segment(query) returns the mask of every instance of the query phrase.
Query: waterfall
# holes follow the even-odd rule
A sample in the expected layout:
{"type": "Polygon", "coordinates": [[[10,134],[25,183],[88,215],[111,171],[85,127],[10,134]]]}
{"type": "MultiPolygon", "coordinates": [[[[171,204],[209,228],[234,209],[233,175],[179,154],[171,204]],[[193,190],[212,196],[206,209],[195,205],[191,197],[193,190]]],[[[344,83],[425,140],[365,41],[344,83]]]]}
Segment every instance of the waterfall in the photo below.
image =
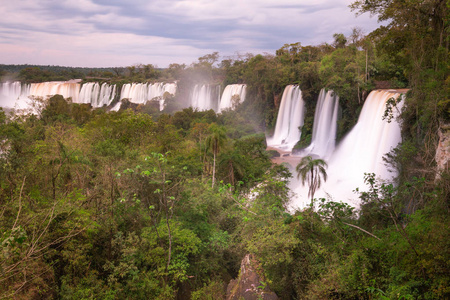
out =
{"type": "Polygon", "coordinates": [[[87,83],[83,84],[79,93],[78,99],[75,103],[87,103],[91,104],[94,108],[100,107],[107,106],[114,100],[116,93],[116,85],[111,85],[104,82],[101,86],[97,83],[90,82],[92,83],[87,83]]]}
{"type": "MultiPolygon", "coordinates": [[[[36,97],[46,99],[57,94],[61,95],[65,98],[71,98],[73,103],[89,103],[95,108],[110,105],[116,96],[116,85],[111,85],[107,83],[100,84],[94,82],[82,84],[81,90],[79,80],[73,80],[64,82],[48,82],[25,84],[18,82],[10,82],[0,83],[0,107],[4,107],[20,109],[30,108],[31,104],[29,97],[36,97]]],[[[164,110],[164,95],[167,93],[174,95],[177,87],[176,83],[156,83],[152,84],[142,83],[135,83],[131,84],[124,84],[121,91],[120,99],[128,98],[132,103],[144,104],[148,101],[159,101],[160,106],[160,110],[164,110]]],[[[116,110],[120,109],[120,104],[115,106],[116,110]]]]}
{"type": "Polygon", "coordinates": [[[22,84],[16,81],[11,83],[9,82],[1,83],[0,100],[0,106],[9,108],[22,109],[32,109],[32,101],[28,98],[34,97],[46,99],[57,94],[61,95],[65,98],[71,98],[75,103],[78,99],[80,85],[77,81],[57,82],[46,82],[40,83],[22,84]]]}
{"type": "Polygon", "coordinates": [[[130,84],[124,84],[122,87],[120,99],[128,98],[130,102],[138,104],[144,104],[150,101],[159,101],[160,105],[160,110],[164,110],[164,94],[167,93],[174,95],[176,92],[177,83],[149,83],[151,84],[143,83],[134,83],[130,84]]]}
{"type": "MultiPolygon", "coordinates": [[[[397,146],[401,141],[401,135],[400,124],[394,117],[390,122],[382,119],[386,108],[387,99],[401,97],[401,93],[394,91],[390,91],[376,90],[371,92],[365,102],[357,123],[337,147],[330,157],[327,171],[328,175],[328,179],[316,193],[314,198],[326,198],[330,195],[334,201],[342,201],[357,207],[359,206],[359,200],[358,195],[353,192],[357,187],[361,191],[367,190],[364,181],[364,173],[375,173],[377,178],[382,180],[391,181],[397,175],[394,171],[390,172],[385,164],[383,160],[383,156],[397,146]]],[[[296,191],[298,197],[293,204],[299,206],[303,206],[310,201],[307,199],[308,187],[301,185],[298,181],[296,191]]],[[[398,116],[400,108],[396,108],[394,116],[398,116]]]]}
{"type": "Polygon", "coordinates": [[[202,85],[196,84],[191,94],[191,106],[195,109],[197,109],[201,111],[213,109],[215,111],[217,111],[219,105],[220,97],[219,99],[220,93],[220,86],[216,85],[208,85],[206,84],[202,85]]]}
{"type": "Polygon", "coordinates": [[[0,83],[0,107],[9,108],[21,109],[25,109],[30,106],[28,97],[29,89],[29,85],[23,85],[17,81],[15,82],[8,82],[0,83]]]}
{"type": "Polygon", "coordinates": [[[128,99],[130,102],[135,103],[144,103],[149,100],[148,97],[148,88],[146,84],[140,83],[133,83],[131,84],[124,84],[122,87],[120,99],[128,99]]]}
{"type": "Polygon", "coordinates": [[[100,88],[98,83],[86,83],[82,85],[79,95],[77,103],[97,103],[99,95],[99,90],[100,88]]]}
{"type": "Polygon", "coordinates": [[[72,81],[60,82],[54,82],[31,83],[30,86],[29,96],[40,97],[45,99],[49,97],[53,96],[57,94],[61,95],[65,98],[71,98],[73,102],[77,102],[80,89],[80,83],[72,81]]]}
{"type": "Polygon", "coordinates": [[[98,107],[109,106],[116,96],[116,85],[110,85],[106,83],[101,84],[100,94],[98,100],[98,101],[94,107],[98,107]]]}
{"type": "Polygon", "coordinates": [[[300,153],[301,156],[314,155],[324,158],[329,157],[335,148],[335,144],[337,128],[337,122],[339,106],[339,98],[333,91],[329,90],[328,92],[322,89],[319,94],[315,112],[313,129],[312,134],[311,144],[300,153]]]}
{"type": "Polygon", "coordinates": [[[160,107],[160,111],[164,110],[165,104],[165,96],[163,96],[167,93],[173,96],[176,93],[177,85],[176,83],[156,83],[157,87],[151,87],[151,83],[149,86],[149,96],[150,100],[155,99],[159,100],[160,107]]]}
{"type": "Polygon", "coordinates": [[[246,91],[246,85],[244,84],[233,84],[231,85],[227,85],[222,95],[220,102],[218,111],[221,112],[222,110],[229,109],[233,109],[232,97],[236,95],[239,96],[239,103],[241,103],[245,101],[246,91]]]}
{"type": "Polygon", "coordinates": [[[302,94],[299,86],[289,85],[285,88],[283,93],[273,137],[267,139],[268,145],[279,148],[285,148],[291,150],[300,139],[301,133],[299,127],[303,125],[304,119],[304,102],[302,98],[302,94]]]}

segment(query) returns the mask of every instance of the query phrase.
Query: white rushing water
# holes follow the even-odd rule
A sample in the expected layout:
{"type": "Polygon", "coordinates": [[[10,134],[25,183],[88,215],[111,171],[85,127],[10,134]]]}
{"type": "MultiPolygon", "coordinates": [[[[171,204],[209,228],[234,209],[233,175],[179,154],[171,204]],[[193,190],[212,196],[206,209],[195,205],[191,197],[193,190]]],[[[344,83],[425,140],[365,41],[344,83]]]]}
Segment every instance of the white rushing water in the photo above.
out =
{"type": "Polygon", "coordinates": [[[11,108],[18,110],[24,110],[30,112],[34,111],[32,98],[40,98],[44,100],[54,95],[59,94],[66,98],[70,98],[74,101],[78,100],[80,85],[77,81],[55,82],[49,82],[25,84],[15,81],[17,82],[6,82],[0,84],[0,107],[11,108]]]}
{"type": "Polygon", "coordinates": [[[150,101],[159,101],[160,105],[160,110],[164,110],[164,94],[167,93],[174,95],[177,87],[176,83],[164,83],[161,82],[157,83],[141,83],[123,84],[121,92],[120,99],[128,99],[130,102],[138,104],[144,104],[150,101]]]}
{"type": "Polygon", "coordinates": [[[23,85],[17,81],[15,82],[10,82],[0,83],[0,107],[8,108],[19,109],[19,110],[28,108],[30,105],[28,97],[29,91],[29,85],[23,85]]]}
{"type": "Polygon", "coordinates": [[[339,97],[331,90],[327,91],[323,88],[319,94],[315,112],[311,143],[308,147],[301,151],[300,155],[303,156],[309,155],[314,156],[318,156],[321,158],[328,158],[334,150],[335,146],[337,129],[337,125],[339,106],[339,97]]]}
{"type": "Polygon", "coordinates": [[[76,81],[63,81],[59,82],[55,81],[53,82],[31,83],[29,87],[29,96],[38,97],[45,99],[58,94],[63,96],[65,98],[71,98],[73,102],[78,101],[78,97],[80,89],[80,83],[76,81]]]}
{"type": "MultiPolygon", "coordinates": [[[[81,85],[79,80],[71,80],[73,81],[58,82],[60,81],[25,84],[18,82],[10,82],[0,83],[0,107],[19,109],[31,109],[32,103],[31,98],[41,98],[45,100],[57,94],[61,95],[66,99],[71,98],[72,102],[90,104],[95,108],[109,106],[116,97],[116,85],[105,83],[101,84],[92,82],[81,85]]],[[[159,101],[161,111],[164,107],[164,96],[166,92],[172,95],[176,94],[176,83],[156,83],[152,84],[142,83],[135,83],[131,84],[124,84],[121,91],[120,99],[128,98],[130,102],[144,104],[148,101],[159,101]]],[[[114,108],[120,109],[120,102],[114,108]]]]}
{"type": "Polygon", "coordinates": [[[301,135],[300,126],[303,126],[304,120],[304,103],[301,91],[299,87],[294,85],[287,85],[283,93],[273,137],[267,138],[267,144],[270,146],[282,149],[291,150],[300,139],[301,135]]]}
{"type": "Polygon", "coordinates": [[[246,85],[244,84],[233,84],[231,85],[227,85],[223,92],[220,102],[218,110],[218,112],[220,112],[226,109],[233,109],[233,96],[239,96],[239,103],[241,103],[245,101],[246,93],[246,85]]]}
{"type": "MultiPolygon", "coordinates": [[[[326,198],[330,197],[335,201],[342,201],[359,208],[359,198],[357,194],[353,192],[357,187],[362,191],[368,189],[364,182],[364,173],[375,173],[377,178],[387,181],[391,181],[398,174],[389,171],[383,160],[383,156],[397,146],[401,141],[401,132],[399,122],[394,118],[389,122],[383,119],[387,100],[393,97],[396,98],[402,95],[395,91],[389,91],[377,90],[371,92],[365,102],[357,123],[336,148],[329,158],[327,171],[328,179],[314,195],[315,198],[326,198]]],[[[310,201],[308,197],[308,187],[302,185],[296,178],[296,173],[293,174],[295,178],[291,184],[297,186],[294,191],[297,195],[292,204],[293,207],[305,207],[310,201]]],[[[395,109],[395,115],[398,115],[398,110],[395,109]]]]}
{"type": "Polygon", "coordinates": [[[220,85],[197,84],[195,85],[190,97],[191,105],[192,107],[201,111],[213,109],[214,111],[218,110],[220,99],[220,85]]]}
{"type": "Polygon", "coordinates": [[[110,105],[114,99],[116,95],[116,85],[112,85],[105,83],[101,84],[92,82],[93,83],[87,83],[83,84],[79,93],[78,100],[73,102],[80,103],[90,103],[94,108],[101,107],[110,105]]]}

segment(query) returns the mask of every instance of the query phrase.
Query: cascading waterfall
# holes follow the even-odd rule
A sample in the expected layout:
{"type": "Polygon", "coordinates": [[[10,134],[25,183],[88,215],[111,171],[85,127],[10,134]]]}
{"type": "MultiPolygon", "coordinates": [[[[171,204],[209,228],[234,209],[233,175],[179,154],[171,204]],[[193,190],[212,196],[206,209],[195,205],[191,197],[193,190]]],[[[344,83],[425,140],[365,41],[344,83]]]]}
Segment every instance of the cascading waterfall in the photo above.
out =
{"type": "Polygon", "coordinates": [[[46,99],[54,95],[59,94],[66,98],[72,98],[72,101],[77,102],[80,88],[80,84],[76,81],[58,82],[46,82],[40,83],[22,84],[16,81],[17,82],[9,82],[1,83],[0,100],[0,107],[11,108],[26,110],[33,110],[32,100],[29,98],[39,98],[46,99]]]}
{"type": "Polygon", "coordinates": [[[15,82],[8,82],[0,83],[0,107],[8,108],[21,109],[25,109],[30,106],[28,97],[29,91],[29,85],[24,85],[17,81],[15,82]]]}
{"type": "MultiPolygon", "coordinates": [[[[94,107],[101,107],[110,105],[116,96],[116,85],[111,85],[107,83],[100,84],[98,83],[86,83],[82,85],[80,90],[80,85],[79,80],[74,80],[63,82],[47,82],[26,84],[22,84],[18,81],[14,82],[8,82],[0,83],[0,107],[20,109],[32,109],[32,100],[29,98],[39,98],[46,99],[57,94],[61,95],[65,98],[71,98],[73,103],[86,103],[90,104],[94,107]]],[[[167,89],[172,92],[172,87],[168,86],[167,89]]]]}
{"type": "Polygon", "coordinates": [[[288,85],[285,89],[283,93],[273,137],[267,139],[268,145],[278,148],[291,150],[300,139],[301,133],[299,127],[303,125],[304,119],[304,103],[301,91],[299,87],[294,85],[288,85]]]}
{"type": "Polygon", "coordinates": [[[130,102],[135,103],[140,103],[138,104],[144,103],[149,100],[148,97],[148,89],[147,84],[141,83],[133,83],[131,84],[123,84],[121,92],[120,99],[128,99],[130,102]]]}
{"type": "Polygon", "coordinates": [[[116,85],[111,85],[104,82],[100,87],[99,83],[95,83],[87,83],[83,84],[79,93],[78,99],[75,103],[90,103],[94,108],[101,107],[110,105],[114,99],[116,95],[116,85]]]}
{"type": "MultiPolygon", "coordinates": [[[[57,94],[61,95],[65,98],[71,98],[73,103],[88,103],[97,108],[110,105],[116,96],[116,85],[93,83],[86,83],[82,85],[80,90],[80,80],[74,80],[63,82],[48,82],[25,84],[18,82],[8,82],[0,83],[0,107],[20,109],[30,109],[32,105],[30,98],[36,97],[46,99],[57,94]]],[[[151,84],[143,83],[123,84],[120,99],[128,98],[131,102],[144,104],[149,100],[159,101],[160,110],[164,110],[164,95],[167,93],[174,95],[177,87],[176,83],[157,83],[151,84]]],[[[111,110],[118,110],[120,107],[120,103],[111,110]]]]}
{"type": "Polygon", "coordinates": [[[311,143],[310,145],[299,153],[302,156],[310,155],[313,156],[318,156],[322,158],[328,158],[335,149],[335,145],[337,128],[337,124],[339,105],[339,97],[331,90],[327,91],[323,88],[319,94],[315,112],[311,143]]]}
{"type": "Polygon", "coordinates": [[[80,89],[80,84],[75,81],[68,81],[64,82],[53,82],[31,83],[28,96],[41,97],[45,99],[49,97],[57,94],[61,95],[65,98],[71,98],[73,102],[77,102],[80,89]]]}
{"type": "Polygon", "coordinates": [[[97,103],[97,107],[109,106],[115,98],[116,96],[116,85],[110,85],[106,83],[102,83],[100,91],[99,100],[97,103]]]}
{"type": "Polygon", "coordinates": [[[237,95],[238,97],[239,95],[239,103],[241,103],[245,101],[246,91],[246,85],[244,84],[234,84],[230,85],[227,85],[222,95],[219,106],[218,112],[220,112],[226,109],[233,109],[233,96],[237,95]]]}
{"type": "Polygon", "coordinates": [[[134,83],[130,84],[124,84],[122,87],[120,99],[129,99],[130,102],[138,104],[144,104],[151,100],[155,101],[159,101],[160,105],[160,110],[164,110],[164,94],[167,93],[174,95],[176,92],[177,83],[149,83],[151,84],[143,83],[134,83]]]}
{"type": "Polygon", "coordinates": [[[195,109],[197,109],[201,111],[213,109],[214,111],[218,110],[220,99],[220,85],[212,85],[202,84],[204,85],[196,84],[191,94],[191,106],[195,109]]]}
{"type": "MultiPolygon", "coordinates": [[[[315,194],[314,198],[327,198],[329,195],[335,201],[342,201],[357,207],[359,206],[359,200],[358,195],[353,192],[358,187],[360,191],[364,191],[367,187],[364,183],[364,173],[375,173],[377,178],[382,180],[391,181],[397,174],[393,171],[388,169],[383,160],[383,156],[397,146],[401,141],[401,134],[400,125],[396,118],[400,110],[399,104],[393,118],[390,122],[383,120],[387,99],[402,97],[401,93],[394,91],[390,91],[377,90],[371,92],[365,102],[357,123],[337,147],[328,161],[328,179],[315,194]]],[[[294,206],[303,207],[309,203],[308,195],[308,187],[304,186],[297,182],[295,191],[298,197],[293,203],[294,206]]]]}
{"type": "Polygon", "coordinates": [[[79,95],[77,103],[97,103],[99,94],[100,87],[98,83],[86,83],[82,85],[79,95]]]}

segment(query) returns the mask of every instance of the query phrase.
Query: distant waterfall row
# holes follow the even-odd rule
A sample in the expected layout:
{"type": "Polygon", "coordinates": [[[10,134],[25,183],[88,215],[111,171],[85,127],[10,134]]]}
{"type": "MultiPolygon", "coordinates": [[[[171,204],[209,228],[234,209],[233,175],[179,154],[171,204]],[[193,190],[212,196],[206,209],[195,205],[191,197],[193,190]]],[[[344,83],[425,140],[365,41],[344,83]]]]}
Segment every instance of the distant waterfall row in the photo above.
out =
{"type": "Polygon", "coordinates": [[[60,94],[67,98],[78,99],[80,87],[79,83],[73,82],[49,82],[26,84],[22,84],[19,82],[8,82],[4,83],[0,83],[0,107],[23,109],[30,107],[29,98],[27,97],[40,97],[44,98],[53,95],[60,94]]]}
{"type": "MultiPolygon", "coordinates": [[[[0,107],[20,109],[25,109],[31,107],[31,102],[30,98],[47,98],[57,94],[61,95],[65,98],[71,98],[73,103],[80,103],[91,104],[94,108],[108,106],[117,98],[121,99],[128,99],[131,103],[140,104],[144,104],[150,101],[159,101],[160,106],[160,110],[164,110],[164,99],[167,94],[173,95],[177,92],[177,87],[176,83],[134,83],[124,84],[119,91],[116,85],[105,83],[101,84],[93,82],[81,84],[79,80],[77,81],[32,83],[30,84],[22,84],[19,82],[10,82],[0,83],[0,107]]],[[[190,105],[194,108],[201,110],[207,110],[212,109],[218,113],[227,109],[234,109],[237,105],[245,100],[246,94],[246,84],[234,84],[226,86],[222,93],[219,85],[195,85],[190,96],[190,105]]],[[[119,110],[121,104],[119,101],[111,110],[119,110]]]]}
{"type": "MultiPolygon", "coordinates": [[[[4,107],[20,109],[24,109],[29,107],[30,97],[35,97],[46,98],[57,94],[61,95],[65,98],[71,98],[73,103],[88,103],[95,107],[109,106],[116,97],[117,93],[116,86],[106,83],[101,84],[97,83],[85,83],[81,85],[78,81],[69,81],[67,82],[49,82],[25,84],[18,82],[12,82],[0,83],[0,107],[4,107]]],[[[120,99],[128,98],[130,102],[141,104],[145,104],[147,101],[156,100],[160,101],[160,108],[163,108],[164,93],[168,93],[174,95],[177,87],[175,83],[133,83],[123,85],[120,95],[120,99]]],[[[116,111],[121,106],[119,102],[116,111]]]]}
{"type": "Polygon", "coordinates": [[[233,109],[236,105],[245,101],[246,93],[246,84],[234,84],[230,85],[227,85],[223,92],[220,98],[220,85],[195,85],[193,90],[191,94],[191,106],[199,110],[207,110],[212,109],[217,112],[220,112],[227,109],[233,109]]]}

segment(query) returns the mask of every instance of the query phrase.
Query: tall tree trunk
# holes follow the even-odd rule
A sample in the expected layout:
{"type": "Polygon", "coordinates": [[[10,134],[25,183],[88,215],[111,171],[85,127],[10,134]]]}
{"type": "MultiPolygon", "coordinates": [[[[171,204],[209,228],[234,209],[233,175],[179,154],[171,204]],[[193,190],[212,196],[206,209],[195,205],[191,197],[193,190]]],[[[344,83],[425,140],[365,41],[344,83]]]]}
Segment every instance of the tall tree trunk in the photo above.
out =
{"type": "Polygon", "coordinates": [[[169,219],[169,210],[167,207],[166,212],[166,223],[168,231],[169,243],[168,255],[168,259],[166,267],[166,278],[165,282],[167,285],[168,279],[168,269],[170,265],[171,261],[172,242],[172,237],[170,224],[169,219]]]}
{"type": "Polygon", "coordinates": [[[216,161],[216,152],[214,149],[213,154],[213,167],[212,182],[212,187],[214,187],[215,181],[215,177],[216,161]]]}
{"type": "Polygon", "coordinates": [[[368,49],[366,49],[366,53],[364,54],[366,54],[365,65],[365,82],[367,82],[369,78],[368,77],[368,49]]]}
{"type": "Polygon", "coordinates": [[[311,203],[311,208],[313,204],[314,194],[314,169],[311,169],[311,178],[310,187],[311,203]]]}

